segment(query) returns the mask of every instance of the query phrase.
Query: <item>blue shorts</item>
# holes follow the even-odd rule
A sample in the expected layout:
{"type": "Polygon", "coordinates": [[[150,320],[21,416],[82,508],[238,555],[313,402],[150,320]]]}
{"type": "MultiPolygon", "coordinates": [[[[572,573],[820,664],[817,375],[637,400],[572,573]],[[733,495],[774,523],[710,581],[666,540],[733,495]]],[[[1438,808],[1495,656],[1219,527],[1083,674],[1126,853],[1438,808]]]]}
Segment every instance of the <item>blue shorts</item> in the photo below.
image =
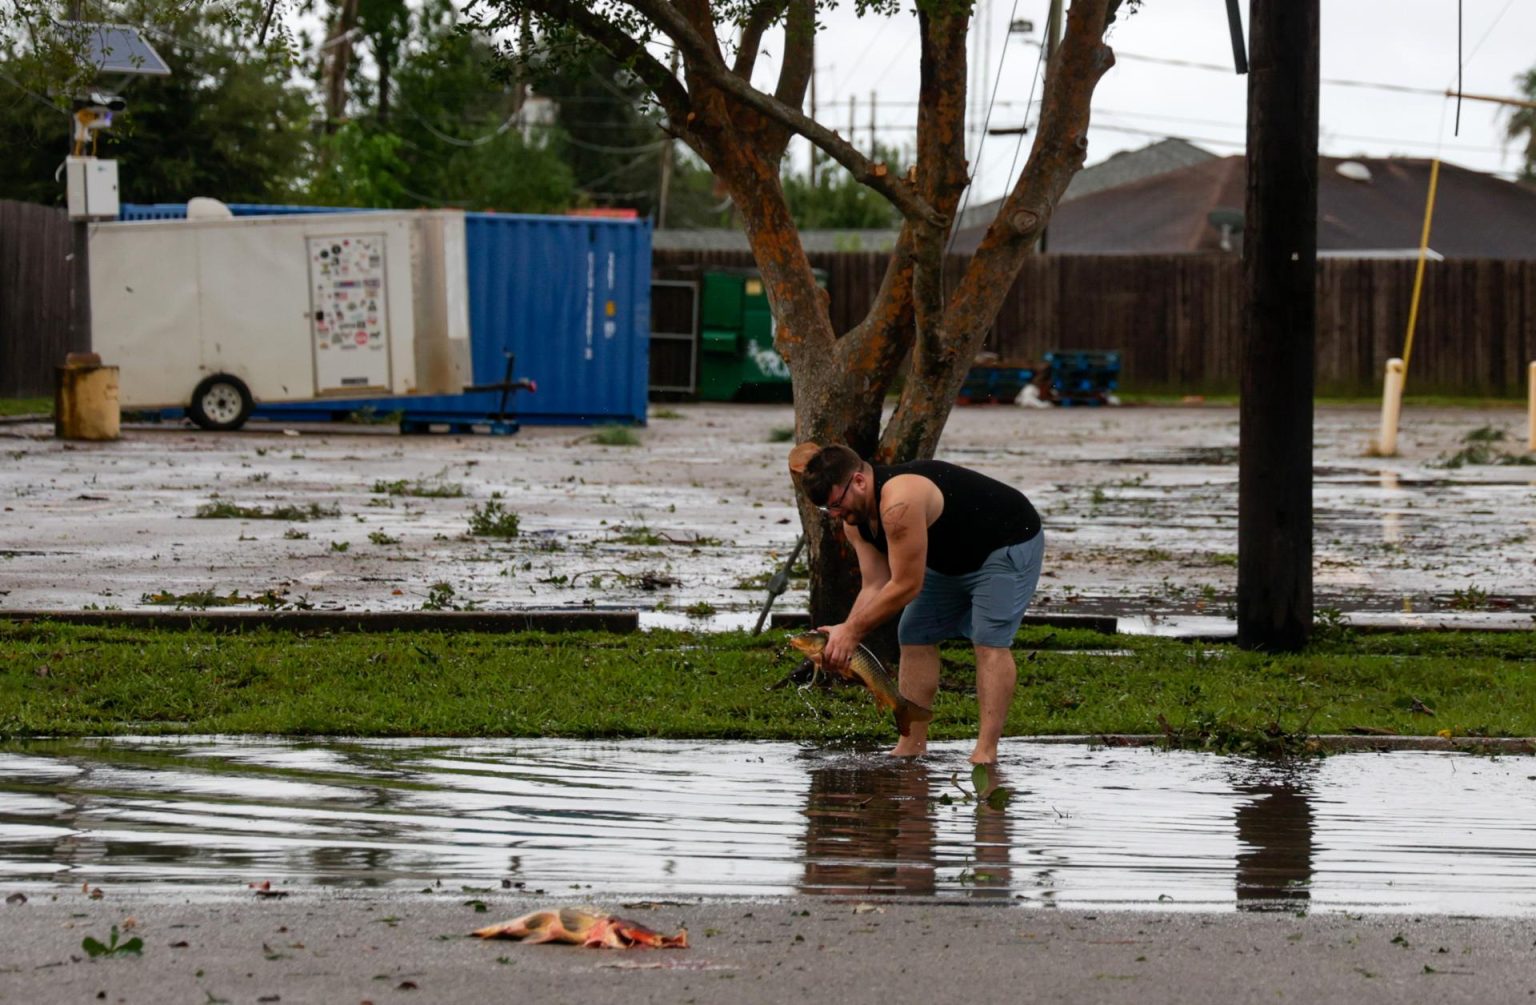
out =
{"type": "Polygon", "coordinates": [[[962,635],[977,645],[1009,649],[1037,585],[1044,555],[1044,529],[1033,538],[1020,544],[1000,548],[990,554],[977,572],[950,576],[927,569],[920,593],[905,609],[899,621],[898,640],[903,645],[931,645],[962,635]]]}

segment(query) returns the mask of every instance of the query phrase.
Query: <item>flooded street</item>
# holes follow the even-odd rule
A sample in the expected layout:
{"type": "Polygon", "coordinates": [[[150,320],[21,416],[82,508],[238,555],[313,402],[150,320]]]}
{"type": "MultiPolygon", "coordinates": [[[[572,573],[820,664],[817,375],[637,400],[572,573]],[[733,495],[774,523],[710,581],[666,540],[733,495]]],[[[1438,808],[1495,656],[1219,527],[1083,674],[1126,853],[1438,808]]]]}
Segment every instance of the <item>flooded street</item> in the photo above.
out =
{"type": "MultiPolygon", "coordinates": [[[[633,445],[602,446],[591,428],[530,427],[513,436],[401,436],[386,426],[252,427],[240,434],[207,434],[171,425],[129,427],[118,443],[63,443],[41,424],[1,425],[0,611],[222,606],[397,611],[424,609],[623,608],[714,624],[747,622],[763,601],[765,580],[786,558],[800,532],[784,469],[794,417],[787,406],[681,405],[655,408],[633,445]]],[[[938,454],[1022,487],[1043,513],[1049,542],[1037,613],[1113,613],[1148,631],[1169,617],[1230,624],[1236,577],[1237,410],[1228,406],[1026,409],[1000,406],[955,409],[938,454]]],[[[1373,408],[1318,407],[1315,436],[1315,585],[1317,604],[1365,621],[1531,627],[1536,608],[1536,469],[1526,452],[1523,411],[1419,408],[1406,411],[1396,459],[1366,456],[1379,416],[1373,408]]],[[[804,610],[804,580],[795,580],[775,610],[804,610]]]]}
{"type": "Polygon", "coordinates": [[[1531,916],[1536,913],[1536,784],[1529,759],[1418,752],[1343,755],[1284,764],[1179,752],[1011,741],[1005,744],[998,781],[1014,795],[1004,810],[979,809],[970,798],[966,746],[944,744],[924,763],[892,763],[882,753],[807,748],[784,743],[580,742],[551,740],[305,741],[264,738],[121,738],[105,740],[11,742],[0,753],[0,886],[78,890],[82,883],[144,892],[225,893],[249,884],[413,892],[479,890],[582,899],[819,896],[1008,903],[1024,906],[1165,911],[1285,910],[1531,916]]]}

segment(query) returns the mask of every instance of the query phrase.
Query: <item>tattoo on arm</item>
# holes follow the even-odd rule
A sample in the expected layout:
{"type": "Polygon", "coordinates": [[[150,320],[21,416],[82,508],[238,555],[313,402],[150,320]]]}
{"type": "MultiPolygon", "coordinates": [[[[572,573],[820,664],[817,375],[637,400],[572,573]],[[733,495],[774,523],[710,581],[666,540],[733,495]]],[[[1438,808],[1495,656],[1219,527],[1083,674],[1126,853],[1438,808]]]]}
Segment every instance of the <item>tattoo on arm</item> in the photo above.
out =
{"type": "Polygon", "coordinates": [[[907,525],[906,519],[909,509],[909,504],[903,501],[893,503],[882,511],[882,523],[888,539],[898,539],[904,536],[910,529],[907,525]]]}

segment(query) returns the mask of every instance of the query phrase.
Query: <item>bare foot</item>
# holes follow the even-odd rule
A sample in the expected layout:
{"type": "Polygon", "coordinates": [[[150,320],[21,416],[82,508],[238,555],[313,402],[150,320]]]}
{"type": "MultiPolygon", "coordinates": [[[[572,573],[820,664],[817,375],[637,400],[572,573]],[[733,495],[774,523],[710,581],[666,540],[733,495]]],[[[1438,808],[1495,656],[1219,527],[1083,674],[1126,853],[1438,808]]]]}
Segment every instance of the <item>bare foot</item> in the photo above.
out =
{"type": "Polygon", "coordinates": [[[909,738],[902,738],[892,750],[888,751],[888,756],[906,758],[915,758],[926,754],[926,742],[919,742],[913,741],[909,738]]]}
{"type": "Polygon", "coordinates": [[[969,762],[976,765],[996,765],[998,760],[996,749],[985,750],[978,748],[970,755],[969,762]]]}

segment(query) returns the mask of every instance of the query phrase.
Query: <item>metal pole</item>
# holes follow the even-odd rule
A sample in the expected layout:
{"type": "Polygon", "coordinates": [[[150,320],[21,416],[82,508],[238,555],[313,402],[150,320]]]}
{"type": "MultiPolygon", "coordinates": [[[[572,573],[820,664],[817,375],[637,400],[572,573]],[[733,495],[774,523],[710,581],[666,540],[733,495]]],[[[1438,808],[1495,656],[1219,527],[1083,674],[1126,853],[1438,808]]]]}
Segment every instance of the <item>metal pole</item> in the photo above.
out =
{"type": "MultiPolygon", "coordinates": [[[[1052,0],[1046,26],[1044,46],[1045,80],[1046,87],[1052,86],[1054,78],[1051,69],[1051,58],[1059,46],[1063,26],[1062,21],[1063,15],[1062,0],[1052,0]]],[[[1038,252],[1043,255],[1048,251],[1049,235],[1049,224],[1041,232],[1038,244],[1038,252]]],[[[1027,122],[1029,111],[1026,107],[1025,116],[1027,122]]]]}
{"type": "MultiPolygon", "coordinates": [[[[71,224],[71,271],[70,340],[71,352],[92,352],[92,324],[89,279],[89,222],[78,219],[71,224]]],[[[84,19],[84,0],[71,0],[69,18],[78,23],[84,19]]],[[[70,150],[74,151],[74,139],[72,131],[70,150]]],[[[72,129],[75,121],[71,118],[72,129]]]]}
{"type": "Polygon", "coordinates": [[[92,352],[92,320],[90,290],[89,249],[89,221],[80,220],[71,222],[71,282],[70,349],[74,352],[92,352]]]}
{"type": "Polygon", "coordinates": [[[760,634],[773,604],[778,596],[785,592],[791,571],[806,541],[805,535],[801,534],[784,566],[774,574],[768,585],[768,594],[753,631],[753,635],[760,634]]]}

